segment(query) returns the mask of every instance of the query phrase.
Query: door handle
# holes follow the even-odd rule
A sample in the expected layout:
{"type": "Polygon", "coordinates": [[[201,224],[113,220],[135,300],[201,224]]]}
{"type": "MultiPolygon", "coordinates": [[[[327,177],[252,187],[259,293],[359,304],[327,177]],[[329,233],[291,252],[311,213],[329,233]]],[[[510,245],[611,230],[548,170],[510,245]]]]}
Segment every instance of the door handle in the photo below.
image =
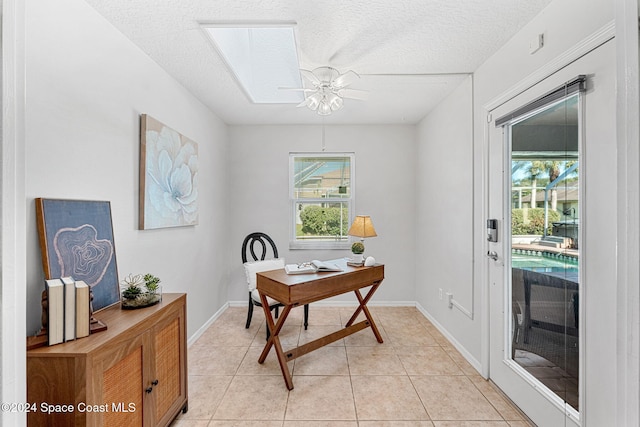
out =
{"type": "Polygon", "coordinates": [[[499,260],[498,259],[498,255],[497,252],[493,251],[488,251],[487,254],[488,257],[495,261],[499,260]]]}

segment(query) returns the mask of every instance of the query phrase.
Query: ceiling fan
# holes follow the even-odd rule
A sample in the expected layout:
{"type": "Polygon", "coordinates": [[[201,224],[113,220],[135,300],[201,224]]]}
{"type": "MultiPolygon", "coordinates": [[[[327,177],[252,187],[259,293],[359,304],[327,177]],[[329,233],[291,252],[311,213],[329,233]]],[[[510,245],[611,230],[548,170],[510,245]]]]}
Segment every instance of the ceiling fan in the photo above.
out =
{"type": "Polygon", "coordinates": [[[302,90],[305,94],[305,100],[296,106],[300,107],[305,106],[321,115],[329,115],[334,111],[341,110],[345,98],[362,100],[366,99],[367,91],[355,89],[351,89],[347,87],[361,77],[358,74],[350,70],[342,74],[335,68],[328,66],[322,66],[311,71],[300,68],[301,75],[314,87],[310,88],[293,88],[290,90],[302,90]]]}

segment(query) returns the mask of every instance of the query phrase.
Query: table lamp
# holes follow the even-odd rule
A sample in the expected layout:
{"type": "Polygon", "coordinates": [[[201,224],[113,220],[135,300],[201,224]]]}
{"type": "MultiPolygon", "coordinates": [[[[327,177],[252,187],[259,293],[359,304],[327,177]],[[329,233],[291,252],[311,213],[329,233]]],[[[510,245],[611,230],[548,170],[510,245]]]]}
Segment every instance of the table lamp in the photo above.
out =
{"type": "Polygon", "coordinates": [[[377,235],[370,217],[365,215],[358,215],[354,220],[347,234],[356,237],[360,237],[362,247],[362,251],[358,254],[354,252],[354,261],[357,262],[361,262],[363,257],[362,254],[364,251],[364,238],[371,237],[376,237],[377,235]]]}

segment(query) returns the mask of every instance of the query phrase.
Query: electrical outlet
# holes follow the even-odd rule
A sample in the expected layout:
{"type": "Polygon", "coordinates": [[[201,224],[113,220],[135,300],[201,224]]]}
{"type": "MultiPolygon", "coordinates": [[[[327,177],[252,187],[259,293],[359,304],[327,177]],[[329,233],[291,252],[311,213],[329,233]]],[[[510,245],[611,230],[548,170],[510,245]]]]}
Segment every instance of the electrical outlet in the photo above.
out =
{"type": "Polygon", "coordinates": [[[446,293],[448,302],[448,306],[450,309],[453,308],[453,294],[450,292],[448,292],[446,293]]]}
{"type": "Polygon", "coordinates": [[[442,288],[439,288],[439,299],[442,300],[443,298],[443,292],[442,288]]]}

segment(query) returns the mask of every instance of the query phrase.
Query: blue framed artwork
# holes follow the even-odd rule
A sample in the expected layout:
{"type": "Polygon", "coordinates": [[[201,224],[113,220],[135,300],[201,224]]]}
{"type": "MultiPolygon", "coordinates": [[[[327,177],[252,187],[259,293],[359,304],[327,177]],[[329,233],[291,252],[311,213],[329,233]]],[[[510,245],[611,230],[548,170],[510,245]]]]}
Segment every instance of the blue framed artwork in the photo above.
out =
{"type": "Polygon", "coordinates": [[[45,279],[58,278],[70,276],[77,281],[84,280],[93,292],[93,310],[97,311],[120,301],[119,285],[112,223],[110,201],[86,201],[36,198],[36,215],[45,279]]]}
{"type": "Polygon", "coordinates": [[[148,115],[141,114],[141,137],[139,191],[139,229],[150,229],[196,225],[198,221],[198,147],[196,143],[148,115]]]}

